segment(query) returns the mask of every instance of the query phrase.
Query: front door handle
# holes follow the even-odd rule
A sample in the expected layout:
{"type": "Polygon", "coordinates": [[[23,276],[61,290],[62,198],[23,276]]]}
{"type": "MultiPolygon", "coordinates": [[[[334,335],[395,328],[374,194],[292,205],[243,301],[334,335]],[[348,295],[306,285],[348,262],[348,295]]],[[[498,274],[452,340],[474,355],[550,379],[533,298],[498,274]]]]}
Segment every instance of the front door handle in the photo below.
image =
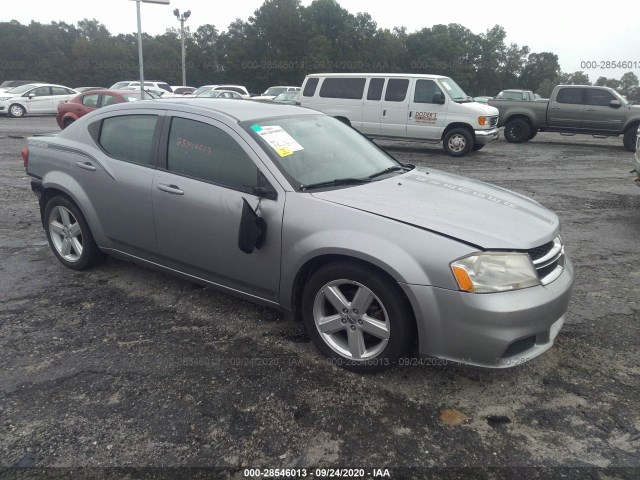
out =
{"type": "Polygon", "coordinates": [[[183,195],[184,191],[179,188],[178,186],[174,185],[158,184],[157,188],[162,191],[168,193],[178,195],[183,195]]]}
{"type": "Polygon", "coordinates": [[[89,162],[76,162],[76,165],[80,168],[90,171],[96,171],[96,167],[92,164],[89,162]]]}

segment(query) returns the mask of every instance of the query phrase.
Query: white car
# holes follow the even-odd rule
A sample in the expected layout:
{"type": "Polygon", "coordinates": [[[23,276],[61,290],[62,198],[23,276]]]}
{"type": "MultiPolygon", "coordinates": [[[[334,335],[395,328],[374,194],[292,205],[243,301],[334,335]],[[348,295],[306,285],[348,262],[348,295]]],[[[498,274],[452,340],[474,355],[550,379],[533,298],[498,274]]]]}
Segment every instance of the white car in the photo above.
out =
{"type": "MultiPolygon", "coordinates": [[[[119,90],[134,90],[140,88],[140,81],[120,81],[111,86],[110,89],[119,90]]],[[[145,89],[161,89],[173,93],[172,87],[165,82],[159,81],[145,81],[144,83],[145,89]]]]}
{"type": "Polygon", "coordinates": [[[297,92],[301,90],[301,87],[291,86],[272,86],[267,89],[262,95],[251,97],[254,100],[273,100],[277,96],[283,93],[288,92],[297,92]]]}
{"type": "Polygon", "coordinates": [[[193,96],[197,96],[204,92],[208,90],[227,90],[236,92],[242,96],[242,98],[247,99],[251,98],[249,93],[245,86],[237,85],[231,85],[228,84],[224,85],[206,85],[200,87],[192,93],[193,96]]]}
{"type": "Polygon", "coordinates": [[[7,115],[14,117],[22,117],[27,114],[57,114],[58,110],[58,105],[77,96],[80,92],[68,87],[54,84],[38,83],[33,83],[20,86],[6,92],[0,93],[0,114],[7,115]]]}
{"type": "Polygon", "coordinates": [[[172,92],[176,95],[189,95],[193,93],[196,89],[195,87],[183,86],[171,86],[172,92]]]}

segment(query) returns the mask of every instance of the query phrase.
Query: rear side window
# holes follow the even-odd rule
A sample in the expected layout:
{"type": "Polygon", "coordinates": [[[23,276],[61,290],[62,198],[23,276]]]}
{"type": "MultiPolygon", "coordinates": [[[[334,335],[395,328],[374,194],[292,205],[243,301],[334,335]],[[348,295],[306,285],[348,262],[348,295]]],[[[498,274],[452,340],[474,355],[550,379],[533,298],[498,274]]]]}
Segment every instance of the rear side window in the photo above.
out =
{"type": "Polygon", "coordinates": [[[560,103],[571,104],[583,104],[584,90],[583,88],[562,88],[558,93],[556,98],[556,102],[560,103]]]}
{"type": "Polygon", "coordinates": [[[258,168],[247,154],[235,140],[225,132],[214,126],[193,120],[176,117],[172,120],[170,132],[167,159],[167,167],[169,171],[239,190],[250,191],[258,185],[258,168]]]}
{"type": "Polygon", "coordinates": [[[390,79],[388,82],[387,89],[385,95],[385,101],[397,102],[401,102],[405,100],[408,88],[409,83],[409,79],[390,79]]]}
{"type": "Polygon", "coordinates": [[[609,106],[609,103],[616,98],[609,92],[605,90],[595,89],[587,89],[587,102],[586,100],[587,105],[600,106],[609,106]]]}
{"type": "Polygon", "coordinates": [[[157,115],[128,115],[106,118],[102,122],[98,144],[111,156],[118,159],[146,166],[155,163],[152,154],[153,139],[157,120],[157,115]]]}
{"type": "Polygon", "coordinates": [[[325,78],[320,89],[320,97],[327,98],[358,99],[362,99],[366,80],[365,78],[325,78]]]}
{"type": "Polygon", "coordinates": [[[82,99],[82,104],[88,107],[98,108],[98,105],[100,95],[98,94],[91,94],[89,95],[85,95],[82,99]]]}
{"type": "Polygon", "coordinates": [[[385,80],[382,78],[371,78],[367,95],[367,100],[380,100],[382,97],[382,93],[384,85],[385,80]]]}
{"type": "Polygon", "coordinates": [[[305,85],[303,93],[303,96],[308,97],[313,97],[315,93],[319,80],[319,78],[315,77],[308,79],[305,85]]]}

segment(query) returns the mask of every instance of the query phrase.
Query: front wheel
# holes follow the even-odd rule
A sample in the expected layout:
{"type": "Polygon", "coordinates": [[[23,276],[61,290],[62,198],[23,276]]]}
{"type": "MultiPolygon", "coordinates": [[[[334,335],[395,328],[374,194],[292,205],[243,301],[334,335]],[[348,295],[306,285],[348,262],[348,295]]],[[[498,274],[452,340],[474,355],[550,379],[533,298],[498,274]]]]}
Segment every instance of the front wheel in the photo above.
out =
{"type": "Polygon", "coordinates": [[[65,196],[56,196],[49,200],[45,207],[44,214],[46,234],[51,248],[60,262],[68,268],[76,270],[83,270],[99,263],[105,256],[96,245],[87,223],[84,217],[76,205],[65,196]]]}
{"type": "Polygon", "coordinates": [[[321,268],[312,275],[305,286],[302,302],[303,318],[307,331],[318,349],[331,363],[356,372],[369,373],[380,371],[394,364],[400,356],[407,351],[410,339],[412,315],[397,284],[376,271],[355,263],[332,263],[321,268]]]}
{"type": "Polygon", "coordinates": [[[9,115],[12,117],[18,118],[19,117],[23,117],[26,113],[26,111],[24,107],[18,104],[14,104],[9,107],[9,115]]]}
{"type": "Polygon", "coordinates": [[[504,134],[507,141],[511,143],[522,143],[527,141],[530,139],[532,128],[528,121],[521,118],[517,118],[517,119],[509,121],[505,126],[504,134]]]}
{"type": "Polygon", "coordinates": [[[472,150],[474,144],[472,135],[469,131],[463,128],[454,128],[445,134],[443,141],[443,145],[446,153],[451,156],[458,157],[464,156],[472,150]]]}
{"type": "Polygon", "coordinates": [[[636,148],[635,149],[636,137],[638,130],[638,124],[629,127],[625,130],[623,138],[623,144],[626,151],[635,152],[636,148]]]}

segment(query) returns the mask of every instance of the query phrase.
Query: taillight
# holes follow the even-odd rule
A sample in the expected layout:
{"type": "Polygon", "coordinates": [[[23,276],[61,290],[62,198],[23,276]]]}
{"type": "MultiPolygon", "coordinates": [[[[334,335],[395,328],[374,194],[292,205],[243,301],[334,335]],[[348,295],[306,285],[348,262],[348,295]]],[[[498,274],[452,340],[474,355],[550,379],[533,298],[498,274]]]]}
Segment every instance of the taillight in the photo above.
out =
{"type": "Polygon", "coordinates": [[[29,151],[27,146],[24,146],[21,152],[22,157],[25,170],[27,170],[28,166],[28,163],[29,151]]]}

